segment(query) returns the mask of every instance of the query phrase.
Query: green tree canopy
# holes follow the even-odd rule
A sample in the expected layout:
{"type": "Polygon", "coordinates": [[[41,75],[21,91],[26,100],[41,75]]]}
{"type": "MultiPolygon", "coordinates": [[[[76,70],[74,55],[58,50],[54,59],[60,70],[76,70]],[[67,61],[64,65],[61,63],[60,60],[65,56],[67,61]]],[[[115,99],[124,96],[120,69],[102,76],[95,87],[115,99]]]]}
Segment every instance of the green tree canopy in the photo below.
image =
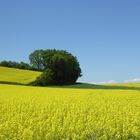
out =
{"type": "Polygon", "coordinates": [[[40,70],[43,70],[44,72],[40,77],[38,82],[35,83],[39,84],[39,80],[41,85],[41,78],[43,82],[46,79],[47,82],[45,82],[43,83],[49,84],[48,79],[51,81],[50,84],[57,85],[71,84],[75,83],[77,79],[81,76],[81,69],[78,61],[76,57],[66,51],[62,50],[54,50],[56,49],[50,50],[51,49],[47,50],[37,50],[32,53],[31,54],[29,58],[30,58],[30,62],[32,66],[32,67],[37,68],[40,70]],[[52,75],[50,76],[49,74],[46,73],[48,72],[52,75]],[[46,75],[47,74],[47,77],[46,75]],[[44,78],[45,77],[47,78],[44,78]],[[51,77],[51,80],[50,78],[51,77]]]}

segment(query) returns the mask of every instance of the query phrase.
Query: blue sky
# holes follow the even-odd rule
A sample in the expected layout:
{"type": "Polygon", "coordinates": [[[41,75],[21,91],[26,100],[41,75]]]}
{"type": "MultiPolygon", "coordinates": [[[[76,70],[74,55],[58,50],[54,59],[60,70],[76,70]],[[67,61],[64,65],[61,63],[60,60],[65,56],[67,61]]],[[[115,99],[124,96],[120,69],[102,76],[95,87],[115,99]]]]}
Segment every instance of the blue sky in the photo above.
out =
{"type": "Polygon", "coordinates": [[[132,81],[138,81],[140,78],[140,12],[140,1],[138,0],[65,0],[1,0],[0,3],[0,61],[4,60],[23,61],[28,62],[28,56],[33,50],[40,49],[53,49],[53,48],[66,50],[77,56],[83,72],[83,77],[79,79],[79,81],[86,82],[123,82],[127,80],[132,81]]]}

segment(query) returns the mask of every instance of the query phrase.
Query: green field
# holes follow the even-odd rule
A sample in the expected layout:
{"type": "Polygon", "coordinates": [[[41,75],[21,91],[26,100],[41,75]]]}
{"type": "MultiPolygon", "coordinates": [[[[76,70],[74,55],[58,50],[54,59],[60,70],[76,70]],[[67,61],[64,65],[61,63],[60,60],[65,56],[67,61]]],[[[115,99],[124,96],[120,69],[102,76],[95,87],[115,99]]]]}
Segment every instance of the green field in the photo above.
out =
{"type": "MultiPolygon", "coordinates": [[[[130,139],[139,140],[140,138],[140,97],[139,84],[123,85],[106,85],[110,88],[104,88],[104,85],[94,85],[78,84],[74,86],[69,86],[69,88],[63,88],[35,87],[15,85],[0,84],[0,140],[100,140],[126,140],[130,139]],[[97,89],[91,89],[94,87],[97,89]],[[113,87],[111,90],[111,86],[113,87]],[[123,87],[122,89],[119,87],[123,87]]],[[[16,71],[13,75],[17,81],[22,81],[20,77],[19,80],[16,71]]],[[[0,80],[6,79],[7,75],[4,77],[4,73],[3,76],[0,80]]],[[[28,81],[32,80],[28,76],[28,81]]]]}
{"type": "Polygon", "coordinates": [[[22,84],[28,84],[36,79],[36,77],[37,77],[42,73],[38,72],[25,70],[16,69],[12,68],[0,67],[0,84],[1,82],[5,83],[9,83],[22,84]]]}

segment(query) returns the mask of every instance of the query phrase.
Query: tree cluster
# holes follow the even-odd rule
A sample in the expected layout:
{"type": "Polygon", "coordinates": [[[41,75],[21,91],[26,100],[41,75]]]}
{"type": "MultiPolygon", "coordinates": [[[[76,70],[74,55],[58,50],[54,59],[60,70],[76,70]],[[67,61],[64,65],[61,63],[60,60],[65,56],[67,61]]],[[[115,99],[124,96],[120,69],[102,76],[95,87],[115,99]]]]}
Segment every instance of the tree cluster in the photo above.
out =
{"type": "Polygon", "coordinates": [[[0,66],[8,67],[13,68],[21,69],[30,70],[34,70],[38,71],[38,69],[33,68],[30,64],[23,62],[7,61],[5,60],[0,62],[0,66]]]}
{"type": "Polygon", "coordinates": [[[4,61],[0,62],[0,66],[2,66],[14,68],[30,70],[42,71],[42,74],[31,84],[34,85],[38,85],[42,86],[51,85],[59,85],[74,84],[81,75],[81,69],[78,61],[76,57],[64,50],[49,49],[47,50],[36,50],[30,54],[29,58],[30,62],[30,64],[22,62],[18,63],[19,62],[9,61],[4,61]]]}
{"type": "Polygon", "coordinates": [[[76,57],[66,51],[62,50],[54,50],[56,49],[51,50],[47,49],[49,50],[37,50],[32,53],[31,53],[29,57],[31,66],[36,69],[44,71],[42,75],[39,77],[37,79],[34,83],[34,85],[39,85],[43,86],[48,85],[59,85],[74,84],[76,81],[81,75],[81,71],[79,63],[76,57]]]}

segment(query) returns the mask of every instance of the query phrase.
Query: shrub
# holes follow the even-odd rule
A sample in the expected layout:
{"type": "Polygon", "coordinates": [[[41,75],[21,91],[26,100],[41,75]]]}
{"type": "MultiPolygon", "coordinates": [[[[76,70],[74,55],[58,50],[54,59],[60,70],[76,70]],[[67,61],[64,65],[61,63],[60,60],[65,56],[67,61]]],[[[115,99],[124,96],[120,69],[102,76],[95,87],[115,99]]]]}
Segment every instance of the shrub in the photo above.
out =
{"type": "Polygon", "coordinates": [[[33,81],[33,85],[37,86],[38,84],[39,86],[52,85],[54,82],[54,73],[51,69],[47,68],[41,75],[41,76],[38,77],[34,83],[33,81]]]}

